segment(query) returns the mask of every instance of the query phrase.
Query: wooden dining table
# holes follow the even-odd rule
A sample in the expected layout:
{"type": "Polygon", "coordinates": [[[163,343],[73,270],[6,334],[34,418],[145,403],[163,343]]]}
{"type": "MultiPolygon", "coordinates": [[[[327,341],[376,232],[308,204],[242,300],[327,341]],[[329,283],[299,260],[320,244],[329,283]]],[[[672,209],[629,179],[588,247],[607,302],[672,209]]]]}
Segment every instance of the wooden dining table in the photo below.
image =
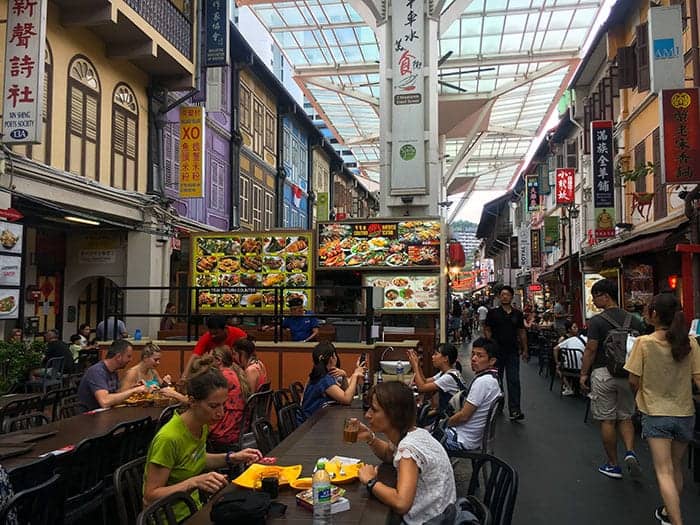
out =
{"type": "MultiPolygon", "coordinates": [[[[270,452],[267,456],[276,457],[278,466],[302,465],[303,469],[300,477],[311,477],[318,458],[325,457],[329,459],[336,455],[360,459],[364,463],[377,465],[381,463],[365,443],[350,444],[343,442],[343,425],[346,417],[362,417],[362,410],[348,407],[332,406],[320,410],[270,452]]],[[[337,524],[356,524],[371,525],[400,523],[400,518],[392,513],[390,509],[368,494],[366,487],[356,480],[341,485],[346,491],[344,495],[350,502],[350,510],[334,514],[331,521],[337,524]]],[[[309,524],[312,520],[312,512],[296,503],[295,496],[299,491],[287,486],[280,486],[279,495],[276,501],[287,506],[285,514],[281,517],[267,519],[267,523],[309,524]]],[[[187,525],[211,525],[210,513],[214,502],[225,493],[238,488],[233,483],[216,495],[194,515],[186,521],[187,525]]],[[[378,479],[395,487],[396,479],[396,472],[392,465],[380,464],[378,479]]]]}
{"type": "Polygon", "coordinates": [[[136,406],[132,407],[122,406],[92,413],[86,413],[64,419],[42,426],[0,435],[0,452],[14,444],[30,447],[25,453],[0,460],[0,464],[9,471],[16,467],[24,465],[47,453],[59,450],[70,445],[76,445],[86,438],[94,437],[106,434],[119,424],[128,421],[133,421],[149,417],[156,420],[165,407],[148,406],[144,407],[136,406]]]}

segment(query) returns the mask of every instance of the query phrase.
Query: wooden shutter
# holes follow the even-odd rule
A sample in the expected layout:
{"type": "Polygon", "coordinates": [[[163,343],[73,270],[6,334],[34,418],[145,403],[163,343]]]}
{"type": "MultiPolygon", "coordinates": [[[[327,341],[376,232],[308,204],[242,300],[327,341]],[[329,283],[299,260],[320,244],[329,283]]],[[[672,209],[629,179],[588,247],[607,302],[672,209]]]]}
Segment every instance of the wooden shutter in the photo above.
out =
{"type": "Polygon", "coordinates": [[[654,171],[654,178],[653,191],[655,192],[654,201],[654,220],[659,220],[667,215],[667,200],[666,189],[662,182],[661,159],[660,133],[659,128],[656,128],[653,133],[653,162],[655,166],[654,171]]]}
{"type": "MultiPolygon", "coordinates": [[[[645,140],[643,140],[635,146],[634,151],[634,166],[637,167],[644,165],[646,161],[645,140]]],[[[635,192],[640,193],[646,192],[646,176],[640,176],[635,182],[635,192]]]]}
{"type": "Polygon", "coordinates": [[[650,89],[649,51],[648,34],[648,25],[645,21],[645,23],[638,25],[636,29],[636,36],[637,40],[636,47],[637,73],[637,85],[638,91],[645,91],[650,89]]]}
{"type": "Polygon", "coordinates": [[[617,63],[619,74],[619,88],[622,89],[632,88],[636,86],[636,60],[634,47],[619,47],[617,54],[617,63]]]}

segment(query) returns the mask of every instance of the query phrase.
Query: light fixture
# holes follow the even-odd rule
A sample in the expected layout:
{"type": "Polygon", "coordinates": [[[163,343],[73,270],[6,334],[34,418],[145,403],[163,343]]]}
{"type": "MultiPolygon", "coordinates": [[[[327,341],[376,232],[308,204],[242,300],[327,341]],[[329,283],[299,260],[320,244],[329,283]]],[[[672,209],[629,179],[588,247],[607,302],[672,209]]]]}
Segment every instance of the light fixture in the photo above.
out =
{"type": "Polygon", "coordinates": [[[94,226],[99,226],[101,223],[98,221],[93,220],[75,216],[64,216],[64,219],[68,221],[83,224],[94,226]]]}
{"type": "Polygon", "coordinates": [[[672,274],[668,276],[668,284],[671,289],[672,290],[676,290],[678,284],[678,280],[679,278],[677,274],[672,274]]]}

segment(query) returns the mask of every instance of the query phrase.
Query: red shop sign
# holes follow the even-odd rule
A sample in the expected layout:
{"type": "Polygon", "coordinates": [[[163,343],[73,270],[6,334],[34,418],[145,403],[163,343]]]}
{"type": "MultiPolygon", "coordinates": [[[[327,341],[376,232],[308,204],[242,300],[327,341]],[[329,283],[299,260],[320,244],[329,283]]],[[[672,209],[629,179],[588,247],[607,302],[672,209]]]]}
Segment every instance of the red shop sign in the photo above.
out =
{"type": "Polygon", "coordinates": [[[560,168],[556,170],[556,183],[555,187],[556,193],[556,205],[571,204],[575,202],[574,185],[575,187],[575,170],[572,168],[560,168]]]}
{"type": "Polygon", "coordinates": [[[538,292],[542,291],[542,285],[540,284],[532,284],[528,286],[528,290],[531,292],[538,292]]]}
{"type": "Polygon", "coordinates": [[[665,184],[695,184],[700,183],[700,108],[698,88],[685,88],[683,89],[662,90],[662,101],[663,167],[662,172],[665,184]]]}

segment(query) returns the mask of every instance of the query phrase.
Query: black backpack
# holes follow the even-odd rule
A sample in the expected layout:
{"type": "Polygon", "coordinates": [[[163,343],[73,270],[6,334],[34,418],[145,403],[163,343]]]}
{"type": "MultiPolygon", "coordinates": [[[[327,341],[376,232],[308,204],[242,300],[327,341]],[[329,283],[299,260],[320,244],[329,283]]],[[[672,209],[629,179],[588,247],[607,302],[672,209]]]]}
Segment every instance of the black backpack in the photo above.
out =
{"type": "Polygon", "coordinates": [[[627,312],[622,326],[611,317],[607,312],[603,311],[599,315],[613,327],[604,339],[602,349],[605,353],[607,369],[613,377],[622,378],[628,377],[628,373],[624,368],[627,356],[627,340],[629,336],[636,336],[639,334],[631,327],[632,315],[627,312]]]}
{"type": "Polygon", "coordinates": [[[218,524],[236,523],[238,525],[257,525],[261,523],[265,523],[266,518],[271,505],[271,499],[268,493],[237,490],[224,493],[214,504],[210,513],[210,518],[213,523],[218,524]]]}

